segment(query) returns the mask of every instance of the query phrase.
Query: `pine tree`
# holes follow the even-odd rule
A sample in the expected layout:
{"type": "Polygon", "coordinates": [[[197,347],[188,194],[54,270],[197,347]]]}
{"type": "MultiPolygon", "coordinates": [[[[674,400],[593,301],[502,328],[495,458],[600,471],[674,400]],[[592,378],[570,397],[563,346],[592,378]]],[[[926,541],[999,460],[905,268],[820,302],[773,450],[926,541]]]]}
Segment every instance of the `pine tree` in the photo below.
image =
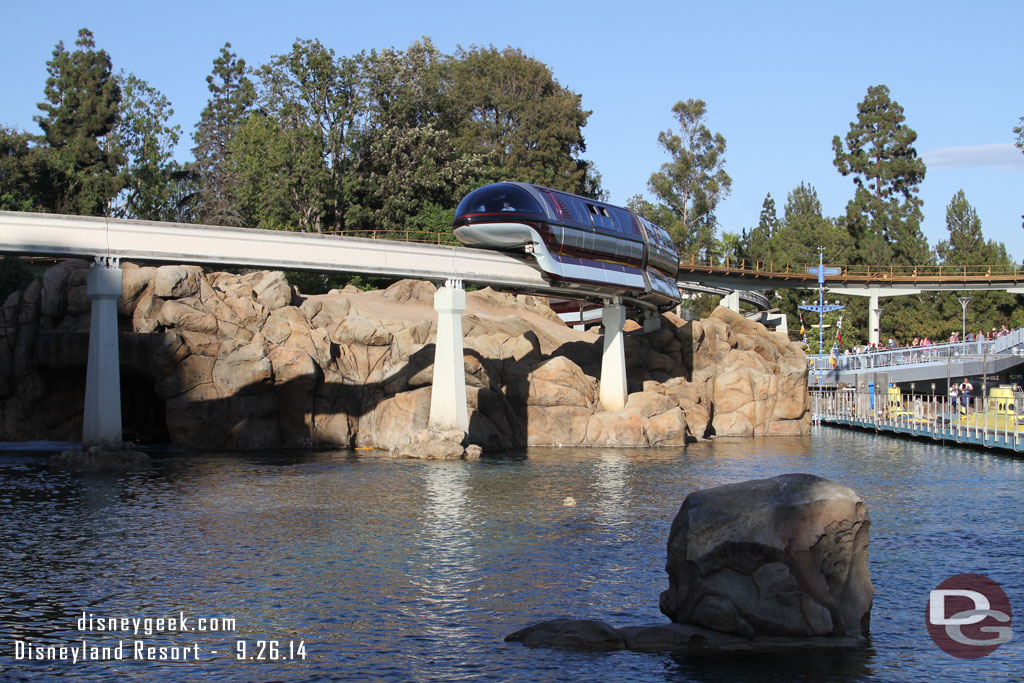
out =
{"type": "MultiPolygon", "coordinates": [[[[936,245],[936,252],[943,265],[1009,265],[1011,262],[1004,245],[993,240],[985,240],[982,230],[982,223],[975,209],[967,200],[965,192],[961,189],[955,194],[946,208],[946,226],[950,237],[936,245]]],[[[988,332],[992,328],[1009,322],[1011,313],[1016,306],[1016,297],[1003,292],[984,292],[977,291],[965,293],[972,299],[967,310],[968,329],[974,331],[980,328],[988,332]]],[[[959,320],[963,312],[955,293],[949,292],[940,296],[937,305],[941,320],[959,320]]],[[[959,329],[959,324],[953,328],[959,329]]]]}
{"type": "Polygon", "coordinates": [[[45,101],[37,104],[42,113],[34,118],[43,130],[46,145],[45,155],[53,191],[52,204],[43,208],[62,213],[85,215],[104,215],[110,202],[121,188],[123,181],[119,171],[124,159],[109,138],[117,126],[121,93],[117,80],[111,73],[111,60],[105,51],[96,49],[92,33],[83,27],[79,32],[75,50],[68,53],[62,42],[58,43],[47,66],[49,75],[44,91],[45,101]]]}
{"type": "Polygon", "coordinates": [[[930,250],[920,227],[922,202],[917,195],[919,186],[925,177],[926,168],[913,146],[917,136],[905,123],[904,109],[890,98],[889,89],[883,85],[869,87],[866,98],[858,105],[858,119],[851,124],[844,144],[837,135],[833,138],[834,164],[843,176],[852,175],[856,188],[854,197],[847,205],[846,226],[857,245],[857,258],[860,263],[877,264],[924,264],[930,261],[930,250]]]}
{"type": "Polygon", "coordinates": [[[780,225],[776,209],[775,202],[769,192],[763,202],[758,225],[748,233],[744,232],[741,241],[741,256],[755,261],[768,262],[773,261],[772,241],[780,225]]]}
{"type": "Polygon", "coordinates": [[[226,43],[213,63],[213,72],[206,78],[211,96],[194,133],[196,167],[199,187],[197,195],[196,217],[200,222],[224,225],[237,225],[243,223],[235,191],[237,182],[228,163],[229,143],[245,119],[255,99],[255,88],[246,74],[245,61],[230,51],[231,43],[226,43]]]}

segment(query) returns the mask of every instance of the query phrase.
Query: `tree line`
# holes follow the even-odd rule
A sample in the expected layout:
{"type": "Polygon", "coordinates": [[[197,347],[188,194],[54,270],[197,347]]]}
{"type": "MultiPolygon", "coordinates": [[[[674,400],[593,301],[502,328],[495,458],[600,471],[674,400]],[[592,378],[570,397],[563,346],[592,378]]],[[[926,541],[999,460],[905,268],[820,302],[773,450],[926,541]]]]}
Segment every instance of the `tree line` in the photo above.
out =
{"type": "MultiPolygon", "coordinates": [[[[192,133],[192,160],[183,163],[173,158],[184,131],[170,122],[174,111],[166,96],[137,75],[114,70],[111,58],[83,28],[71,50],[58,42],[47,65],[48,75],[36,118],[42,135],[0,126],[0,209],[207,223],[315,232],[368,229],[449,233],[456,203],[473,187],[503,179],[531,182],[595,198],[604,197],[597,168],[587,159],[583,129],[591,112],[582,109],[580,95],[561,85],[546,65],[514,48],[472,47],[444,55],[426,37],[406,47],[340,56],[317,40],[296,40],[290,51],[251,67],[225,43],[206,78],[209,98],[192,133]]],[[[717,256],[783,263],[815,261],[817,246],[824,248],[826,262],[851,264],[1010,263],[1005,246],[983,238],[980,219],[961,190],[946,207],[948,238],[931,249],[921,230],[922,204],[917,192],[927,170],[914,147],[916,136],[886,85],[870,86],[845,136],[832,139],[836,170],[853,181],[853,195],[841,217],[824,217],[814,186],[803,181],[788,194],[781,217],[770,194],[765,198],[757,225],[738,232],[720,232],[715,210],[728,195],[733,181],[725,170],[726,138],[709,128],[707,104],[698,98],[680,101],[671,110],[676,123],[656,138],[669,159],[646,182],[650,199],[635,195],[628,206],[669,231],[683,258],[717,256]]],[[[942,336],[942,319],[960,317],[954,294],[893,298],[885,316],[900,320],[905,336],[942,336]]],[[[983,326],[1024,325],[1019,298],[999,293],[974,294],[971,311],[983,326]]],[[[843,325],[849,343],[857,343],[867,318],[866,305],[854,300],[843,325]]],[[[809,291],[779,290],[780,306],[797,325],[797,306],[809,291]]],[[[1024,152],[1024,116],[1015,142],[1024,152]]]]}
{"type": "Polygon", "coordinates": [[[581,108],[581,96],[560,85],[545,65],[514,48],[474,47],[443,55],[426,37],[403,50],[389,49],[340,57],[317,40],[297,40],[290,51],[252,68],[225,43],[206,80],[210,96],[192,135],[194,160],[183,164],[172,157],[183,130],[170,122],[174,110],[165,96],[135,74],[114,71],[110,55],[96,46],[91,32],[82,28],[72,51],[59,42],[52,54],[37,122],[42,136],[6,127],[0,130],[0,208],[321,232],[370,228],[449,230],[457,201],[474,186],[505,179],[528,181],[592,197],[600,195],[600,180],[591,162],[581,158],[586,149],[582,130],[590,113],[581,108]]]}

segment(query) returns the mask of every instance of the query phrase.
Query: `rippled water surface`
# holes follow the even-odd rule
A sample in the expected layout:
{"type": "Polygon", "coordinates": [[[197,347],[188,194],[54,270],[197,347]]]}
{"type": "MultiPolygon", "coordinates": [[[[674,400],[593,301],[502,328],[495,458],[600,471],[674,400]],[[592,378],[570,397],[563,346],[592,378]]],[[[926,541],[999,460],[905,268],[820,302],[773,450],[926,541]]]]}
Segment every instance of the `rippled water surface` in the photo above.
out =
{"type": "Polygon", "coordinates": [[[1017,638],[982,660],[955,660],[934,647],[923,622],[928,592],[953,573],[979,572],[1001,583],[1016,608],[1024,611],[1023,462],[1007,456],[821,428],[808,438],[719,440],[678,450],[537,449],[506,459],[475,462],[420,462],[352,452],[156,456],[153,470],[121,476],[50,474],[42,457],[21,453],[0,454],[0,680],[434,680],[781,681],[858,680],[990,680],[1019,676],[1024,669],[1024,648],[1017,638]],[[662,622],[657,596],[666,586],[665,545],[671,521],[686,494],[695,489],[788,472],[810,472],[853,487],[867,502],[871,519],[871,570],[876,592],[869,650],[780,656],[682,657],[624,652],[604,654],[529,649],[503,641],[503,636],[527,624],[559,616],[592,617],[618,626],[662,622]],[[94,646],[144,638],[150,646],[198,644],[199,660],[176,663],[153,661],[15,661],[15,639],[41,646],[81,644],[94,646]],[[234,618],[238,630],[207,633],[114,634],[79,631],[77,618],[166,617],[183,612],[192,622],[201,617],[234,618]],[[278,640],[280,658],[303,642],[307,657],[290,661],[237,661],[238,640],[254,655],[258,640],[278,640]]]}

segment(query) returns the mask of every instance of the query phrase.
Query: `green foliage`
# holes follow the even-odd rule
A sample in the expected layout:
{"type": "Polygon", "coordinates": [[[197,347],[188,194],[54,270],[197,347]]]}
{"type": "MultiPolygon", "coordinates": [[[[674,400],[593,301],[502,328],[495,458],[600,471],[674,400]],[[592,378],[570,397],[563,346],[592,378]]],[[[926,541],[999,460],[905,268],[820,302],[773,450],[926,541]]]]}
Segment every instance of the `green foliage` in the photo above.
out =
{"type": "Polygon", "coordinates": [[[721,199],[728,195],[732,180],[724,170],[725,138],[719,133],[712,133],[705,124],[706,106],[703,100],[690,100],[675,103],[673,110],[679,125],[679,134],[669,130],[662,131],[658,138],[659,143],[670,155],[671,161],[664,164],[660,171],[652,174],[648,186],[657,199],[669,209],[674,220],[658,224],[669,232],[682,256],[706,255],[713,250],[716,224],[714,210],[721,199]]]}
{"type": "Polygon", "coordinates": [[[0,125],[0,210],[21,211],[40,211],[54,204],[53,189],[50,181],[49,167],[43,149],[36,144],[37,140],[30,134],[0,125]]]}
{"type": "Polygon", "coordinates": [[[715,251],[716,255],[723,259],[727,259],[731,262],[735,262],[743,258],[743,243],[741,234],[726,231],[722,233],[721,237],[716,241],[715,251]]]}
{"type": "Polygon", "coordinates": [[[976,211],[967,200],[965,193],[961,188],[954,196],[946,209],[946,226],[949,233],[949,239],[941,241],[936,247],[936,252],[942,264],[960,265],[983,264],[1010,264],[1004,245],[990,240],[986,242],[982,234],[981,223],[976,211]]]}
{"type": "Polygon", "coordinates": [[[529,181],[592,195],[600,194],[599,175],[576,155],[584,150],[581,129],[589,113],[580,111],[580,97],[559,86],[545,66],[515,50],[475,49],[446,57],[426,37],[403,50],[390,49],[340,58],[317,41],[297,40],[289,54],[275,56],[254,71],[255,85],[248,82],[242,62],[224,48],[210,79],[212,97],[199,128],[213,144],[196,148],[198,169],[203,178],[202,212],[210,222],[231,221],[260,227],[314,231],[373,229],[398,232],[424,229],[449,234],[455,204],[473,187],[503,178],[529,181]]]}
{"type": "Polygon", "coordinates": [[[443,56],[428,39],[411,45],[405,52],[387,50],[368,56],[364,72],[367,95],[367,122],[356,138],[357,159],[350,185],[352,200],[344,224],[349,229],[370,228],[394,231],[429,228],[438,232],[450,233],[451,223],[438,225],[437,207],[454,207],[462,196],[477,184],[482,158],[479,154],[460,152],[452,125],[454,102],[444,96],[450,59],[443,56]]]}
{"type": "MultiPolygon", "coordinates": [[[[459,156],[448,133],[427,124],[411,128],[390,127],[376,130],[365,141],[355,179],[356,195],[361,203],[350,208],[347,227],[370,227],[386,230],[404,230],[430,206],[454,206],[468,188],[475,168],[474,157],[459,156]]],[[[450,230],[450,223],[443,230],[450,230]]]]}
{"type": "Polygon", "coordinates": [[[758,225],[748,233],[744,230],[740,238],[739,250],[741,257],[758,262],[772,262],[772,241],[779,228],[780,223],[778,218],[774,200],[768,192],[763,202],[758,225]]]}
{"type": "Polygon", "coordinates": [[[1021,152],[1024,153],[1024,117],[1020,118],[1021,125],[1015,126],[1012,131],[1018,136],[1014,144],[1023,151],[1021,152]]]}
{"type": "Polygon", "coordinates": [[[111,60],[104,50],[96,50],[92,32],[83,28],[79,32],[75,51],[68,52],[61,41],[54,50],[52,59],[47,64],[48,77],[44,91],[45,101],[37,105],[43,113],[34,117],[43,131],[46,145],[43,151],[53,191],[53,202],[44,208],[55,212],[83,215],[105,215],[108,204],[122,187],[123,181],[119,171],[124,161],[117,145],[108,143],[107,137],[114,133],[118,122],[121,91],[116,78],[111,74],[111,60]]]}
{"type": "MultiPolygon", "coordinates": [[[[935,247],[942,264],[957,265],[1009,265],[1011,262],[1004,245],[991,240],[986,241],[982,232],[982,223],[973,206],[968,201],[962,188],[954,195],[946,209],[946,225],[950,238],[942,241],[935,247]]],[[[1017,306],[1017,297],[1004,292],[989,292],[976,291],[964,293],[972,299],[967,308],[968,320],[971,324],[967,329],[977,332],[979,327],[988,333],[992,328],[1008,322],[1013,311],[1017,306]]],[[[964,312],[954,292],[948,292],[936,297],[935,306],[943,320],[956,320],[962,318],[964,312]]],[[[952,329],[961,329],[962,321],[952,329]]]]}
{"type": "Polygon", "coordinates": [[[113,210],[115,216],[127,218],[163,221],[187,221],[190,217],[188,206],[191,195],[190,172],[171,157],[181,135],[181,127],[168,125],[174,112],[166,96],[135,75],[122,73],[117,77],[122,94],[119,120],[114,141],[127,163],[122,173],[125,185],[113,210]]]}
{"type": "Polygon", "coordinates": [[[218,225],[240,225],[242,218],[236,195],[236,182],[228,161],[228,151],[231,140],[246,118],[255,100],[255,87],[246,74],[245,61],[230,51],[231,43],[226,43],[213,63],[213,71],[207,78],[210,97],[194,133],[195,170],[198,176],[195,215],[200,222],[218,225]]]}
{"type": "Polygon", "coordinates": [[[598,179],[590,163],[579,158],[586,148],[582,130],[591,112],[581,110],[581,96],[558,83],[547,66],[513,48],[497,49],[492,46],[488,48],[474,47],[467,51],[460,48],[448,70],[447,86],[453,109],[456,148],[460,153],[481,156],[479,183],[506,180],[530,182],[579,194],[596,196],[598,179]]]}
{"type": "Polygon", "coordinates": [[[849,231],[857,245],[856,262],[871,264],[899,264],[920,265],[930,262],[930,250],[920,227],[922,216],[918,187],[925,177],[925,165],[913,147],[917,134],[905,124],[904,108],[890,98],[887,86],[870,86],[866,97],[858,106],[858,119],[851,124],[844,143],[837,135],[833,138],[834,164],[843,176],[852,176],[856,188],[854,198],[848,203],[845,220],[849,231]]]}

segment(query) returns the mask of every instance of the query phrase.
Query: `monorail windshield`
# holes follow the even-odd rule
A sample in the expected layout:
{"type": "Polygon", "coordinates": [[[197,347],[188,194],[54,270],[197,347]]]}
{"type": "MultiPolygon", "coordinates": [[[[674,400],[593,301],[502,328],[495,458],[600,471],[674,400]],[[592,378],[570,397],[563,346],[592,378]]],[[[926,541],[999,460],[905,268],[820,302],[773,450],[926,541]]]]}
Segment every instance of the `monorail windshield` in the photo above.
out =
{"type": "Polygon", "coordinates": [[[545,212],[531,194],[525,189],[509,183],[499,183],[480,188],[467,195],[458,206],[456,212],[456,218],[477,214],[487,214],[507,212],[534,214],[544,216],[545,212]]]}

